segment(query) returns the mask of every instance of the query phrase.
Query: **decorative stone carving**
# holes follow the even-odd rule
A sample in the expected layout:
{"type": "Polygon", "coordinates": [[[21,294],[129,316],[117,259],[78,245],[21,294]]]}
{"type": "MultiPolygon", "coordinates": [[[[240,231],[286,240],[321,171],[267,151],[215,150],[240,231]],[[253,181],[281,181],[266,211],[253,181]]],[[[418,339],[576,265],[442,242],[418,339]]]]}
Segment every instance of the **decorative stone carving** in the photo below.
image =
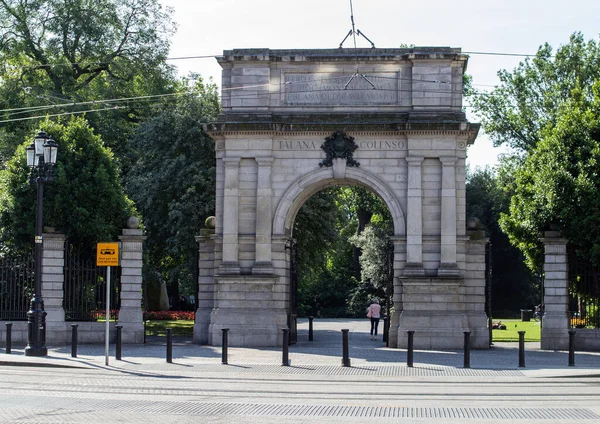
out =
{"type": "Polygon", "coordinates": [[[348,165],[346,166],[357,167],[361,164],[353,159],[353,153],[358,147],[354,142],[354,137],[348,136],[342,131],[337,131],[328,137],[327,137],[321,147],[326,153],[326,159],[318,165],[329,167],[333,166],[333,159],[346,159],[348,165]]]}

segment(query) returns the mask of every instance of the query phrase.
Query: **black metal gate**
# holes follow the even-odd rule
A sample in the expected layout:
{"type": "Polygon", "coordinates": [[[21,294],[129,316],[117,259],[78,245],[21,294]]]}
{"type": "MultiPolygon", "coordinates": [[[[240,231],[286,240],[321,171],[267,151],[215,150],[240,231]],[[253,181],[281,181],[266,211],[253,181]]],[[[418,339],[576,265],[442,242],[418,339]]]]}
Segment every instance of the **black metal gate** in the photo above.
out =
{"type": "Polygon", "coordinates": [[[289,298],[288,327],[290,331],[290,344],[295,344],[297,341],[297,300],[298,278],[298,252],[296,244],[294,240],[290,239],[286,247],[289,253],[289,261],[288,276],[290,284],[289,285],[289,298]]]}
{"type": "Polygon", "coordinates": [[[27,320],[27,313],[34,289],[35,263],[35,257],[33,252],[19,255],[13,255],[6,253],[0,253],[0,320],[27,320]]]}
{"type": "MultiPolygon", "coordinates": [[[[88,249],[67,245],[65,249],[64,296],[63,304],[66,321],[96,321],[105,317],[106,313],[106,275],[107,267],[96,267],[96,248],[88,249]]],[[[111,267],[111,281],[110,320],[117,320],[120,305],[120,267],[111,267]]]]}
{"type": "Polygon", "coordinates": [[[600,328],[600,267],[578,257],[574,249],[570,245],[568,249],[569,283],[569,293],[570,297],[569,302],[570,328],[600,328]]]}

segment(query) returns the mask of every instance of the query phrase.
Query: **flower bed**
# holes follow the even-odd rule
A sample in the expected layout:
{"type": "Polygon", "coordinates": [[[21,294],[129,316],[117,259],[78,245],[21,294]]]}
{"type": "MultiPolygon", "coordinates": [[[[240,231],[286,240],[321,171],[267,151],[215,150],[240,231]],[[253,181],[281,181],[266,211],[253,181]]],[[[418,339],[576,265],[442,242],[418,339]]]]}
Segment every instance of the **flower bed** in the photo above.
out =
{"type": "Polygon", "coordinates": [[[151,320],[194,320],[194,311],[144,311],[143,315],[144,321],[151,320]]]}

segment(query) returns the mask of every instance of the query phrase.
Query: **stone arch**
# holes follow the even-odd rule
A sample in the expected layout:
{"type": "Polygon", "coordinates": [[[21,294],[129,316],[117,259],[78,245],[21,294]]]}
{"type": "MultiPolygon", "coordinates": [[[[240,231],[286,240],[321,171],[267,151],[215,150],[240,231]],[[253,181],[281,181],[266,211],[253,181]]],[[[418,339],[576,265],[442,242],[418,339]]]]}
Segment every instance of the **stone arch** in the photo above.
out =
{"type": "Polygon", "coordinates": [[[304,175],[294,182],[286,191],[279,202],[274,213],[273,228],[273,235],[290,235],[294,220],[302,205],[315,193],[329,186],[354,184],[365,187],[380,196],[387,206],[392,216],[395,236],[406,236],[406,224],[405,215],[395,195],[385,182],[373,174],[358,168],[347,167],[344,178],[334,178],[332,168],[321,168],[304,175]]]}

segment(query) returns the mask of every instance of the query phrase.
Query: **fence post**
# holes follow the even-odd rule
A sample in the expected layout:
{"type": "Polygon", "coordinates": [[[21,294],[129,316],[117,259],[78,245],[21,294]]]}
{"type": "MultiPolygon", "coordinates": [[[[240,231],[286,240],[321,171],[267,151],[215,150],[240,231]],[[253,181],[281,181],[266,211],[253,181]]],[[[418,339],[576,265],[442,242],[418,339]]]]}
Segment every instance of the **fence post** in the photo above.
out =
{"type": "Polygon", "coordinates": [[[308,339],[308,341],[313,341],[313,316],[309,316],[308,318],[309,322],[308,339]]]}
{"type": "Polygon", "coordinates": [[[11,354],[12,350],[12,323],[7,322],[6,325],[6,354],[11,354]]]}
{"type": "Polygon", "coordinates": [[[72,330],[71,357],[76,358],[77,356],[78,335],[78,324],[71,324],[72,330]]]}
{"type": "Polygon", "coordinates": [[[387,345],[389,334],[389,330],[388,326],[389,316],[385,315],[383,319],[383,336],[382,341],[386,343],[386,345],[387,345]]]}
{"type": "Polygon", "coordinates": [[[526,332],[524,331],[518,331],[519,337],[519,367],[525,367],[525,352],[524,337],[526,332]]]}
{"type": "Polygon", "coordinates": [[[288,366],[290,365],[289,356],[289,331],[291,331],[287,328],[283,328],[285,329],[282,329],[283,333],[283,344],[282,361],[282,365],[284,366],[288,366]]]}
{"type": "Polygon", "coordinates": [[[222,331],[222,364],[228,364],[228,356],[228,333],[229,329],[227,328],[223,328],[222,331]]]}
{"type": "Polygon", "coordinates": [[[166,332],[167,341],[166,352],[166,362],[168,363],[172,363],[172,329],[167,327],[166,332]]]}
{"type": "Polygon", "coordinates": [[[407,357],[407,366],[409,367],[413,367],[413,339],[415,331],[411,330],[407,331],[408,336],[407,357]]]}
{"type": "Polygon", "coordinates": [[[349,329],[342,329],[343,352],[342,365],[344,367],[350,367],[349,349],[348,340],[348,335],[349,329]]]}
{"type": "Polygon", "coordinates": [[[568,366],[574,367],[575,365],[575,337],[576,331],[572,329],[568,330],[569,336],[569,347],[568,366]]]}
{"type": "Polygon", "coordinates": [[[467,331],[464,331],[464,368],[470,368],[470,336],[471,332],[467,331]]]}

